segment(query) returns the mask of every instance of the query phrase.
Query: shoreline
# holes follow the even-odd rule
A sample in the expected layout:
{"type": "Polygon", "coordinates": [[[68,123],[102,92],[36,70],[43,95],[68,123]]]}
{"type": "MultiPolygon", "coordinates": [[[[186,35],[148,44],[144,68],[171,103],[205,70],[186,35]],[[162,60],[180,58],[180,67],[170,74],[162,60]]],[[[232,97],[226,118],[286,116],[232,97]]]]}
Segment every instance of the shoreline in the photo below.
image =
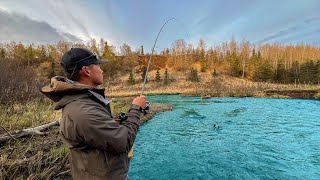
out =
{"type": "MultiPolygon", "coordinates": [[[[191,96],[195,96],[200,97],[203,99],[213,98],[218,97],[247,97],[268,98],[282,98],[289,99],[287,98],[300,99],[320,99],[320,90],[269,90],[266,90],[262,91],[258,91],[253,94],[249,93],[236,93],[229,95],[225,95],[222,93],[207,93],[187,92],[181,93],[173,92],[175,93],[165,92],[161,92],[157,93],[153,92],[144,94],[147,96],[160,95],[170,95],[191,96]]],[[[139,96],[139,93],[130,92],[120,92],[120,94],[107,94],[107,97],[112,98],[131,98],[137,96],[139,96]]]]}

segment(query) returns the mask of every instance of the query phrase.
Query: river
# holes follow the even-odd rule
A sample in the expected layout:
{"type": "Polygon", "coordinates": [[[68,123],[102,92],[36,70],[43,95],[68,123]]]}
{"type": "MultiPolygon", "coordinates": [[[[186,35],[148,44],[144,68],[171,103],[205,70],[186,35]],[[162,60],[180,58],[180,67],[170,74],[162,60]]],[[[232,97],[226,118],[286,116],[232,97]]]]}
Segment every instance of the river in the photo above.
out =
{"type": "Polygon", "coordinates": [[[161,180],[168,179],[180,180],[209,179],[291,179],[320,179],[320,100],[256,98],[220,98],[202,99],[198,97],[184,97],[177,95],[163,95],[161,96],[148,96],[148,100],[152,103],[173,103],[173,110],[157,114],[155,117],[141,126],[135,142],[133,157],[130,164],[129,176],[131,180],[140,179],[157,179],[161,180]]]}

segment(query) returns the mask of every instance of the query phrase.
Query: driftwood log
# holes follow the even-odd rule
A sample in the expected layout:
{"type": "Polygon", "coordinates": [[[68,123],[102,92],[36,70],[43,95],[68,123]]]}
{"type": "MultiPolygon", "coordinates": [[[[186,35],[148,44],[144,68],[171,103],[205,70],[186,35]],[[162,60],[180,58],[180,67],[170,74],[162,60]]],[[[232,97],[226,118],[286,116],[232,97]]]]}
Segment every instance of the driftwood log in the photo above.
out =
{"type": "Polygon", "coordinates": [[[42,132],[42,131],[47,129],[53,126],[57,126],[59,125],[59,121],[57,120],[46,124],[31,128],[24,129],[19,131],[17,131],[11,134],[7,131],[1,126],[6,132],[6,134],[0,135],[0,143],[7,141],[11,139],[14,139],[26,136],[35,135],[46,135],[49,133],[47,132],[42,132]]]}

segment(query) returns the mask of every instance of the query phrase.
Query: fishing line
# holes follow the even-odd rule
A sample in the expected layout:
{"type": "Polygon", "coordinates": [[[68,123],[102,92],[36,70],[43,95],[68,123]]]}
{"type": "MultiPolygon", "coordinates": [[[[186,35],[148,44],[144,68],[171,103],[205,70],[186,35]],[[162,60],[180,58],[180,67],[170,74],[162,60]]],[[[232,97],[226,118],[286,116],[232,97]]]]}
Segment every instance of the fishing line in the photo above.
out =
{"type": "Polygon", "coordinates": [[[150,66],[152,59],[154,51],[155,48],[159,37],[161,33],[162,31],[163,33],[163,29],[169,21],[174,20],[178,22],[179,22],[179,23],[185,30],[185,35],[186,35],[188,40],[190,41],[190,38],[188,32],[187,32],[185,27],[183,23],[179,20],[177,18],[173,18],[173,17],[169,19],[162,25],[162,26],[159,32],[158,33],[158,34],[153,45],[152,51],[149,59],[147,68],[146,73],[144,79],[144,80],[141,91],[141,95],[143,95],[147,79],[149,68],[150,70],[150,66]]]}
{"type": "Polygon", "coordinates": [[[144,82],[142,86],[141,93],[141,95],[143,95],[145,86],[147,79],[148,73],[150,66],[152,58],[156,44],[160,34],[162,31],[164,27],[169,21],[174,20],[175,20],[175,18],[171,18],[167,20],[162,26],[159,32],[158,33],[158,34],[153,45],[152,51],[149,59],[147,68],[146,73],[144,78],[144,82]]]}

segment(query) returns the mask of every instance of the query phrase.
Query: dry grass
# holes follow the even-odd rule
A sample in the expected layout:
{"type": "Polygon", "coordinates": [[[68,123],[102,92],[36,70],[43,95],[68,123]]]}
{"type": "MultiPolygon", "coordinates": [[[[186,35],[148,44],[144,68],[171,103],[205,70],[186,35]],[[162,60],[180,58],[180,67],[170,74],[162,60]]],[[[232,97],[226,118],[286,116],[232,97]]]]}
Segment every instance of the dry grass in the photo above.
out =
{"type": "MultiPolygon", "coordinates": [[[[25,104],[17,103],[13,103],[4,105],[0,105],[0,117],[1,125],[9,131],[22,130],[20,129],[31,127],[50,122],[54,120],[59,119],[60,115],[60,111],[53,111],[53,104],[50,100],[46,99],[44,100],[40,100],[30,101],[25,104]]],[[[3,130],[4,129],[0,129],[0,134],[2,134],[3,130]]]]}
{"type": "MultiPolygon", "coordinates": [[[[150,81],[146,84],[144,94],[148,95],[167,94],[178,94],[194,96],[200,96],[207,95],[216,97],[217,96],[221,97],[230,96],[257,96],[262,97],[266,96],[262,92],[265,90],[299,90],[303,89],[308,90],[320,90],[320,85],[300,84],[278,84],[263,82],[254,82],[244,79],[226,76],[212,77],[210,73],[200,73],[200,82],[196,83],[191,82],[186,79],[187,74],[180,72],[171,72],[170,77],[173,81],[168,85],[164,85],[162,82],[158,83],[153,81],[155,75],[155,71],[151,71],[149,75],[150,81]]],[[[121,77],[119,82],[106,87],[106,96],[111,97],[136,96],[141,94],[142,82],[140,81],[134,85],[130,85],[125,81],[129,78],[126,76],[121,77]]]]}

